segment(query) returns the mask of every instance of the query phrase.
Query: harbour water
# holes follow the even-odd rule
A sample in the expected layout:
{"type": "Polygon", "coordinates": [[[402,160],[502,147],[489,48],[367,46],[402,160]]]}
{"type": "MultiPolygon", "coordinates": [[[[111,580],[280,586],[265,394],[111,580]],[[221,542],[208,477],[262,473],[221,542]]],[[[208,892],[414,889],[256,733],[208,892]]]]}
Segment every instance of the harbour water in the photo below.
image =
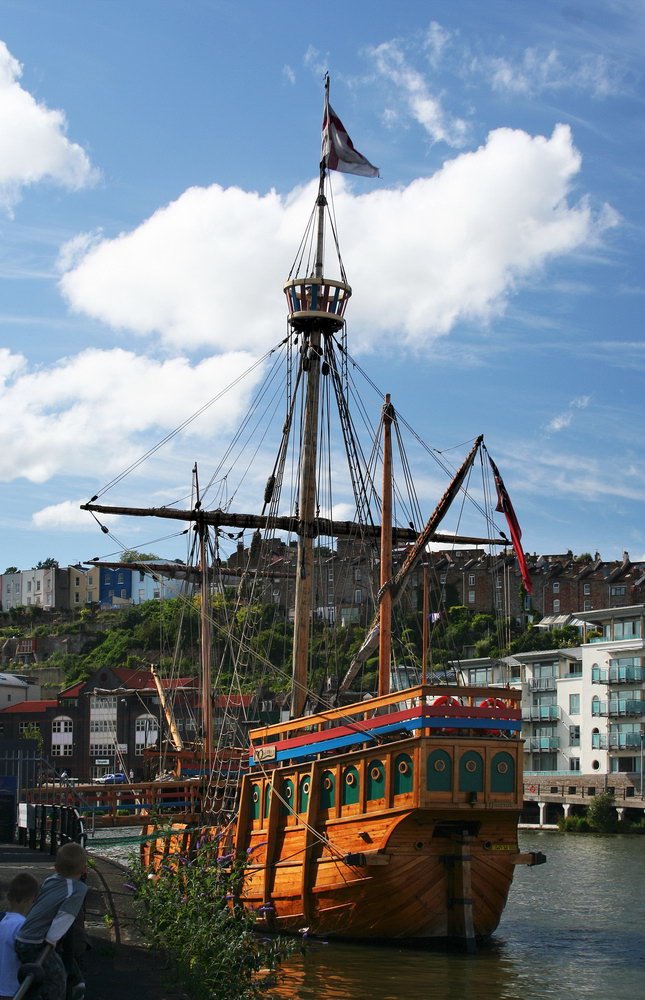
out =
{"type": "MultiPolygon", "coordinates": [[[[293,956],[283,968],[283,979],[272,995],[277,1000],[588,1000],[638,1000],[645,992],[645,837],[570,835],[524,831],[520,837],[521,850],[540,850],[547,855],[547,864],[534,868],[518,867],[501,923],[491,942],[472,957],[457,953],[393,947],[329,943],[310,939],[304,951],[293,956]]],[[[108,846],[118,831],[104,830],[88,843],[89,850],[124,861],[137,849],[135,845],[108,846]]],[[[138,830],[126,830],[120,836],[137,838],[138,830]]]]}
{"type": "Polygon", "coordinates": [[[391,947],[361,946],[310,941],[304,952],[291,958],[285,968],[283,981],[272,995],[285,1000],[453,1000],[584,1000],[588,998],[635,1000],[645,992],[645,837],[562,835],[527,831],[521,835],[522,850],[542,850],[548,857],[547,864],[533,869],[518,868],[504,915],[493,940],[475,956],[391,947]]]}

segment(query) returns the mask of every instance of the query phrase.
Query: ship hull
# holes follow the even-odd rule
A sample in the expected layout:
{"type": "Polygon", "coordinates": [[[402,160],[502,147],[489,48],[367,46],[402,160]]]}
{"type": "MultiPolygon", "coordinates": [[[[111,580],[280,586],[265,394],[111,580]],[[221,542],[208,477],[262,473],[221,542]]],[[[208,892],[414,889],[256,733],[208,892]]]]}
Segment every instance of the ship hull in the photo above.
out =
{"type": "MultiPolygon", "coordinates": [[[[310,740],[351,739],[326,719],[324,729],[312,733],[310,719],[305,733],[274,744],[274,760],[263,762],[259,746],[241,783],[236,820],[223,831],[214,826],[209,833],[219,852],[247,858],[241,898],[256,915],[259,928],[269,931],[358,940],[473,942],[490,936],[499,924],[517,863],[532,863],[519,853],[517,834],[522,784],[522,741],[496,729],[474,730],[475,709],[459,705],[436,729],[434,716],[417,722],[413,701],[400,701],[392,718],[398,728],[410,712],[417,730],[407,737],[365,746],[363,729],[359,730],[363,743],[350,752],[324,751],[309,759],[310,740]],[[279,761],[280,754],[304,754],[308,759],[279,761]]],[[[187,828],[169,851],[189,851],[195,846],[187,828]]],[[[148,851],[147,863],[161,857],[158,844],[148,851]]],[[[355,725],[370,726],[366,714],[355,725]]]]}

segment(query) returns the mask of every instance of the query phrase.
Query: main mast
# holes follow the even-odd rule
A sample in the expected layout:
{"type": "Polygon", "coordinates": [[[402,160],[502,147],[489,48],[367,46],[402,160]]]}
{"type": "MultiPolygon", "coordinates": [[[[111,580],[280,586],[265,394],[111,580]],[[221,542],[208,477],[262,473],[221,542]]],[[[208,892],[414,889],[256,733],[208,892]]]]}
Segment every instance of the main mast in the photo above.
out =
{"type": "MultiPolygon", "coordinates": [[[[295,591],[291,717],[302,716],[306,702],[310,630],[313,610],[314,539],[316,535],[317,497],[316,467],[318,447],[318,421],[320,394],[321,360],[325,353],[327,339],[344,325],[344,311],[352,290],[344,280],[336,281],[324,277],[325,210],[328,204],[325,195],[326,166],[324,156],[321,161],[319,187],[316,205],[316,244],[313,272],[290,280],[284,286],[289,309],[288,319],[294,339],[301,338],[300,363],[305,389],[303,438],[300,457],[297,534],[298,538],[295,591]]],[[[325,91],[325,119],[328,113],[328,96],[329,82],[327,77],[325,91]]]]}

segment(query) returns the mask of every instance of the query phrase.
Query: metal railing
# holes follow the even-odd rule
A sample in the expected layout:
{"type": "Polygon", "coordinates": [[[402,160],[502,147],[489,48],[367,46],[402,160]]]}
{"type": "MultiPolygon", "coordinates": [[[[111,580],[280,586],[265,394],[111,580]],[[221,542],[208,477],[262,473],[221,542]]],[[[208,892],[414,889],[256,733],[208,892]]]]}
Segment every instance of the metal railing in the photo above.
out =
{"type": "Polygon", "coordinates": [[[559,720],[561,717],[561,710],[559,706],[555,705],[532,707],[522,709],[522,719],[525,721],[540,721],[559,720]]]}
{"type": "Polygon", "coordinates": [[[526,752],[541,752],[558,749],[560,744],[560,739],[556,736],[551,736],[547,737],[530,737],[525,741],[524,750],[526,752]]]}

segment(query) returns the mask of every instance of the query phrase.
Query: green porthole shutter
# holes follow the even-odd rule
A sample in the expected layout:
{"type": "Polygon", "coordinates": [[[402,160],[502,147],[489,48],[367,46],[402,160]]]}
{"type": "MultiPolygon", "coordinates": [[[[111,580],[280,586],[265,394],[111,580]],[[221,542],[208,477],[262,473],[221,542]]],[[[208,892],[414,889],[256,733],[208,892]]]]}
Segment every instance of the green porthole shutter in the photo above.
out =
{"type": "Polygon", "coordinates": [[[290,815],[294,810],[294,782],[290,779],[285,779],[282,783],[281,792],[282,800],[280,804],[281,808],[281,813],[284,815],[290,815]]]}
{"type": "Polygon", "coordinates": [[[413,788],[413,767],[411,757],[406,753],[397,755],[394,761],[394,777],[393,782],[395,795],[410,793],[413,788]]]}
{"type": "Polygon", "coordinates": [[[359,775],[355,766],[349,766],[343,772],[343,780],[341,792],[341,801],[342,805],[349,805],[358,803],[359,799],[359,775]]]}
{"type": "Polygon", "coordinates": [[[335,795],[335,777],[332,771],[324,771],[321,776],[321,794],[320,803],[321,809],[328,809],[334,807],[335,795]]]}
{"type": "Polygon", "coordinates": [[[466,751],[461,757],[459,767],[459,790],[463,792],[482,792],[484,788],[484,782],[483,761],[481,755],[474,751],[466,751]]]}
{"type": "Polygon", "coordinates": [[[492,792],[512,793],[515,789],[515,762],[512,756],[506,752],[496,753],[491,761],[490,786],[492,792]]]}
{"type": "Polygon", "coordinates": [[[257,784],[253,784],[251,788],[251,815],[253,820],[258,820],[260,816],[261,804],[261,786],[257,784]]]}
{"type": "Polygon", "coordinates": [[[310,792],[310,780],[309,776],[306,776],[301,779],[299,786],[299,792],[298,811],[301,813],[306,813],[308,809],[309,796],[310,792]]]}
{"type": "Polygon", "coordinates": [[[264,791],[264,819],[267,819],[269,815],[270,800],[272,787],[270,783],[266,783],[264,791]]]}
{"type": "Polygon", "coordinates": [[[450,756],[444,749],[437,749],[431,752],[428,757],[426,782],[427,790],[441,792],[450,792],[452,789],[452,761],[450,756]]]}
{"type": "Polygon", "coordinates": [[[385,794],[385,769],[382,761],[374,760],[369,763],[367,769],[367,799],[371,800],[383,798],[385,794]]]}

